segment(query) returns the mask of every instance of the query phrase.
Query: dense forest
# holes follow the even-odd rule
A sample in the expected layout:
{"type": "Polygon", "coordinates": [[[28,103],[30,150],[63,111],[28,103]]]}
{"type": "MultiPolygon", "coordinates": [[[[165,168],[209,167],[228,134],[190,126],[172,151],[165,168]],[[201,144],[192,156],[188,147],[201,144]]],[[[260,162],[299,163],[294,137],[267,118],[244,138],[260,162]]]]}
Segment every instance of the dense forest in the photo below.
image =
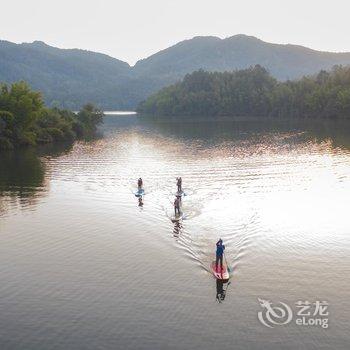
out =
{"type": "Polygon", "coordinates": [[[100,53],[76,49],[61,49],[39,42],[17,44],[0,40],[0,81],[10,83],[23,80],[29,83],[32,88],[41,92],[47,106],[79,110],[87,100],[106,110],[119,110],[135,109],[138,103],[162,88],[178,82],[187,74],[201,69],[212,72],[222,72],[243,69],[259,64],[268,69],[272,76],[280,81],[299,79],[305,75],[314,74],[323,69],[328,70],[333,66],[350,64],[350,53],[323,52],[296,45],[285,45],[268,43],[251,36],[237,35],[223,39],[214,36],[196,37],[178,43],[137,62],[133,67],[122,61],[100,53]]]}
{"type": "Polygon", "coordinates": [[[98,124],[102,122],[103,118],[103,113],[90,104],[85,105],[77,114],[71,111],[45,107],[42,97],[40,93],[32,90],[25,82],[18,82],[11,85],[4,84],[0,85],[0,149],[12,149],[17,147],[68,140],[72,140],[86,136],[94,132],[98,124]]]}
{"type": "Polygon", "coordinates": [[[208,72],[201,70],[189,74],[180,82],[165,88],[150,97],[138,106],[138,112],[146,114],[161,116],[242,116],[275,117],[285,118],[289,117],[312,118],[350,118],[350,67],[336,66],[330,71],[320,71],[317,75],[304,77],[300,80],[280,82],[271,76],[268,71],[259,65],[247,69],[228,72],[208,72]]]}

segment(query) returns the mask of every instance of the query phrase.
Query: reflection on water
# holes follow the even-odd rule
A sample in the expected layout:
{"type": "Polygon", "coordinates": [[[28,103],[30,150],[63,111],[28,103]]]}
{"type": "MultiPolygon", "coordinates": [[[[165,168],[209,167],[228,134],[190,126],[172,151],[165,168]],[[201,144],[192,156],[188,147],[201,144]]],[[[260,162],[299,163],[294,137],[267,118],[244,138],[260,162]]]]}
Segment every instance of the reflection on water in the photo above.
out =
{"type": "Polygon", "coordinates": [[[259,137],[271,135],[278,137],[287,138],[296,134],[300,137],[300,141],[304,135],[305,141],[311,141],[320,142],[327,141],[331,142],[334,147],[340,147],[350,149],[350,141],[349,134],[350,122],[342,120],[335,121],[319,120],[266,120],[260,121],[255,118],[248,120],[244,120],[236,119],[235,121],[223,119],[219,122],[211,120],[206,120],[200,123],[195,119],[184,118],[180,124],[176,119],[172,122],[161,121],[149,117],[140,121],[145,124],[151,126],[152,130],[160,130],[162,134],[184,140],[188,139],[192,141],[195,139],[204,140],[208,140],[208,144],[215,142],[221,143],[225,140],[232,141],[232,139],[239,140],[244,140],[249,136],[257,136],[259,137]]]}
{"type": "Polygon", "coordinates": [[[30,208],[34,206],[45,191],[44,178],[44,166],[33,150],[25,150],[18,152],[6,152],[0,153],[0,162],[1,166],[0,171],[0,217],[10,209],[19,206],[22,208],[30,208]]]}
{"type": "Polygon", "coordinates": [[[1,343],[4,348],[47,349],[48,345],[56,349],[78,348],[131,349],[262,349],[311,349],[322,348],[346,349],[350,340],[347,328],[349,301],[350,245],[348,211],[350,203],[350,127],[345,123],[271,121],[171,122],[141,120],[136,116],[109,117],[101,129],[105,137],[56,149],[26,150],[1,154],[0,186],[1,220],[0,251],[1,343]],[[298,300],[327,300],[331,306],[331,326],[327,331],[314,327],[299,328],[294,324],[269,330],[257,321],[258,298],[293,303],[298,300]],[[217,282],[209,272],[218,238],[224,239],[228,263],[234,268],[230,284],[217,282]],[[183,220],[172,223],[176,179],[180,175],[183,180],[184,196],[182,200],[183,220]],[[138,177],[143,178],[145,191],[141,204],[135,194],[138,177]]]}
{"type": "Polygon", "coordinates": [[[222,303],[225,299],[228,288],[231,282],[229,281],[224,282],[223,280],[217,279],[216,280],[216,299],[218,303],[222,303]]]}
{"type": "Polygon", "coordinates": [[[46,145],[37,149],[31,148],[12,151],[0,152],[0,216],[10,209],[18,206],[24,209],[33,207],[46,194],[49,189],[49,182],[45,176],[45,166],[40,157],[44,157],[48,155],[51,157],[57,157],[71,149],[71,144],[60,144],[58,145],[46,145]]]}
{"type": "Polygon", "coordinates": [[[29,198],[36,190],[41,188],[44,180],[44,167],[37,155],[33,150],[23,150],[19,152],[4,152],[0,153],[1,168],[0,169],[0,186],[1,194],[4,195],[7,191],[14,196],[18,196],[22,198],[29,198]]]}
{"type": "Polygon", "coordinates": [[[182,227],[182,222],[180,221],[174,223],[173,234],[174,238],[178,239],[181,233],[183,226],[182,227]]]}

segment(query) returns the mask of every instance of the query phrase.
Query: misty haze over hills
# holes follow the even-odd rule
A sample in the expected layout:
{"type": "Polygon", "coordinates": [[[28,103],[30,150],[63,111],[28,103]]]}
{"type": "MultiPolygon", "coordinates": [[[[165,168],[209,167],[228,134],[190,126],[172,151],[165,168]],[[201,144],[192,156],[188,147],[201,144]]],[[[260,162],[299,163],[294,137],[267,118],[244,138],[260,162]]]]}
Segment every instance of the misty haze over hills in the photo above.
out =
{"type": "Polygon", "coordinates": [[[337,53],[316,51],[302,46],[267,43],[254,37],[243,35],[236,35],[225,39],[214,37],[198,37],[180,42],[145,59],[139,61],[132,67],[127,63],[100,53],[76,49],[59,49],[38,41],[31,43],[16,44],[6,41],[0,41],[0,82],[12,82],[25,79],[34,89],[42,91],[48,104],[75,109],[87,102],[92,102],[105,109],[132,109],[147,96],[163,87],[181,79],[186,74],[201,69],[212,71],[228,71],[245,68],[258,64],[268,69],[274,77],[280,80],[293,79],[316,73],[322,69],[328,69],[337,64],[350,65],[350,53],[337,53]]]}

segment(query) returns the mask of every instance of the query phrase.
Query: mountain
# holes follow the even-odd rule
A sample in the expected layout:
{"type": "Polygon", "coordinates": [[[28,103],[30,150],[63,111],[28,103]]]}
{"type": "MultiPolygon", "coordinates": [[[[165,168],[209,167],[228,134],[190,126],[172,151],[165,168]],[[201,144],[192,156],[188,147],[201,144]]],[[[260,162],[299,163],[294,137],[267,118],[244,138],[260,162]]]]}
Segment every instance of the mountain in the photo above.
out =
{"type": "Polygon", "coordinates": [[[28,81],[33,88],[43,92],[46,100],[49,104],[58,104],[68,108],[76,108],[89,101],[94,101],[103,106],[111,106],[116,105],[124,107],[124,99],[129,98],[125,93],[123,85],[129,78],[131,67],[126,63],[103,54],[75,49],[60,49],[49,46],[42,42],[38,41],[31,43],[16,44],[5,41],[0,41],[0,81],[11,82],[22,80],[28,81]]]}
{"type": "Polygon", "coordinates": [[[274,44],[268,43],[251,36],[241,35],[236,35],[225,39],[214,37],[196,37],[192,39],[183,41],[171,47],[157,53],[143,60],[138,61],[134,67],[135,72],[142,76],[152,77],[160,86],[164,80],[167,84],[182,78],[187,73],[200,69],[220,72],[246,68],[258,64],[266,68],[276,78],[280,80],[296,79],[306,75],[312,74],[324,69],[329,69],[335,65],[345,65],[350,64],[350,53],[333,53],[316,51],[302,46],[274,44]]]}
{"type": "Polygon", "coordinates": [[[268,69],[273,76],[280,80],[295,79],[318,72],[322,69],[328,69],[335,65],[350,65],[350,53],[341,53],[321,52],[300,46],[292,45],[271,44],[250,36],[236,35],[225,39],[214,37],[196,37],[179,43],[137,62],[133,68],[124,62],[100,53],[75,49],[59,49],[38,41],[31,43],[16,44],[6,41],[0,41],[0,81],[11,82],[23,79],[29,82],[33,88],[43,91],[47,103],[75,109],[89,100],[106,109],[115,109],[133,108],[149,95],[163,87],[181,79],[185,75],[201,68],[210,71],[229,71],[246,68],[258,64],[268,69]]]}

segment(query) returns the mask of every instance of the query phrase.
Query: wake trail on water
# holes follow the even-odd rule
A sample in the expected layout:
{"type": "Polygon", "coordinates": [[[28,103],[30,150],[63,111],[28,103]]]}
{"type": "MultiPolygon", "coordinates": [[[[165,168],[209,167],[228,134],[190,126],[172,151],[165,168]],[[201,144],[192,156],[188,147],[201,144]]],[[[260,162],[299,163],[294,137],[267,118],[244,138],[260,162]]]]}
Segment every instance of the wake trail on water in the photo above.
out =
{"type": "Polygon", "coordinates": [[[216,243],[219,238],[223,240],[225,247],[225,253],[228,264],[233,271],[237,271],[244,260],[250,248],[254,243],[256,237],[259,231],[259,222],[256,213],[250,216],[233,223],[219,234],[217,229],[214,226],[206,225],[194,231],[187,226],[188,222],[184,222],[181,233],[177,238],[179,246],[184,250],[187,257],[197,262],[202,269],[209,271],[211,262],[215,260],[216,248],[216,243]]]}

